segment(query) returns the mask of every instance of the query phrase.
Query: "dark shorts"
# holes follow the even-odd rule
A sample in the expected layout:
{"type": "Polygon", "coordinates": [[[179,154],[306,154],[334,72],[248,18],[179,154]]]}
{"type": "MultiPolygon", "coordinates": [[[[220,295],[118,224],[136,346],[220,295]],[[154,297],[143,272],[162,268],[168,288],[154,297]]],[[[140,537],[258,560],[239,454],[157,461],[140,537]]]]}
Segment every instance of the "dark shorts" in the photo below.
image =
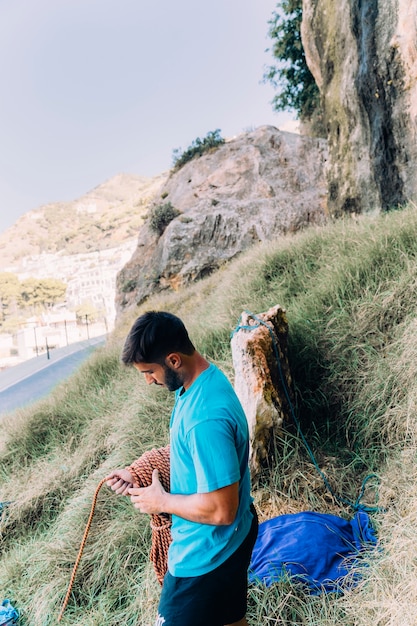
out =
{"type": "Polygon", "coordinates": [[[249,533],[239,548],[221,565],[209,573],[195,577],[174,577],[169,572],[165,575],[155,626],[223,626],[240,620],[245,616],[247,607],[247,572],[258,530],[258,521],[255,509],[252,506],[253,520],[249,533]]]}

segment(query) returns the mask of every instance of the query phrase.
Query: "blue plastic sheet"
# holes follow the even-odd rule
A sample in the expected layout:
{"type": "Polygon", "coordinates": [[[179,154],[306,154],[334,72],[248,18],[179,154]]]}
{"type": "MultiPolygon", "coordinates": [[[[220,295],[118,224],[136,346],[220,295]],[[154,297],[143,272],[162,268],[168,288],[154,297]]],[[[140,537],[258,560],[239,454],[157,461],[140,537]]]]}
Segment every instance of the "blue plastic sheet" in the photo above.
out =
{"type": "Polygon", "coordinates": [[[368,514],[362,511],[357,512],[352,520],[348,521],[337,516],[308,511],[299,513],[279,516],[260,524],[258,537],[253,550],[249,573],[249,581],[253,583],[260,582],[267,586],[292,577],[304,583],[312,595],[324,592],[339,592],[354,585],[359,579],[358,564],[362,554],[377,545],[377,538],[370,522],[368,514]]]}
{"type": "Polygon", "coordinates": [[[0,606],[0,626],[12,626],[16,625],[19,615],[17,610],[11,604],[9,599],[5,599],[0,606]]]}

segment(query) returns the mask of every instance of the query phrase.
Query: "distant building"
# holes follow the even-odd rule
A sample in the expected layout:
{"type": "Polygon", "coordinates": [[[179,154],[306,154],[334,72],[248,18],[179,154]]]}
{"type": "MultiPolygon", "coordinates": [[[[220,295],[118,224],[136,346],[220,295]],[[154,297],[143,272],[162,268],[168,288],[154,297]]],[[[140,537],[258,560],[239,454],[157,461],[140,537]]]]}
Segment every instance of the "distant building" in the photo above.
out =
{"type": "Polygon", "coordinates": [[[106,321],[109,329],[114,327],[116,313],[115,308],[114,299],[117,271],[112,267],[102,267],[100,265],[94,268],[89,268],[79,271],[76,276],[68,282],[66,295],[67,307],[70,309],[74,309],[87,302],[92,304],[106,321]]]}
{"type": "Polygon", "coordinates": [[[30,277],[41,278],[55,278],[67,283],[66,301],[41,315],[31,318],[13,335],[1,335],[0,352],[0,369],[7,367],[51,350],[93,337],[106,334],[113,329],[116,317],[115,300],[116,279],[117,274],[130,258],[136,246],[136,240],[130,240],[114,248],[86,253],[72,255],[43,253],[39,255],[24,257],[20,270],[14,270],[20,281],[30,277]],[[97,312],[94,321],[88,317],[77,320],[75,310],[83,304],[90,304],[97,312]]]}
{"type": "Polygon", "coordinates": [[[33,276],[37,278],[58,278],[67,284],[66,303],[67,310],[72,310],[85,303],[91,303],[97,310],[103,314],[103,321],[109,331],[113,329],[116,317],[115,300],[116,278],[117,274],[128,261],[136,247],[136,240],[130,240],[116,247],[93,252],[70,255],[65,255],[62,251],[56,254],[44,253],[40,255],[24,257],[21,269],[17,273],[20,280],[33,276]]]}

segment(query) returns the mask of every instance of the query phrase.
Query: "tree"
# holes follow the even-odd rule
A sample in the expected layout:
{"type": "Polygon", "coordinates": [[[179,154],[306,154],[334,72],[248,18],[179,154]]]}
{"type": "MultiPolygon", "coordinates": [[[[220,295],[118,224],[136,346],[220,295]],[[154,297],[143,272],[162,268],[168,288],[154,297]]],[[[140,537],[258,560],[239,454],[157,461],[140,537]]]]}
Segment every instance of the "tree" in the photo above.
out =
{"type": "Polygon", "coordinates": [[[0,323],[3,323],[5,318],[12,313],[15,313],[17,308],[17,301],[19,300],[20,290],[20,285],[18,277],[14,274],[9,272],[0,272],[0,323]]]}
{"type": "Polygon", "coordinates": [[[37,279],[32,277],[22,281],[20,288],[21,305],[35,310],[39,308],[50,308],[56,303],[64,301],[67,287],[65,283],[60,280],[51,278],[41,279],[37,279]]]}
{"type": "Polygon", "coordinates": [[[58,303],[61,303],[65,301],[66,292],[67,288],[67,284],[61,280],[52,278],[47,278],[39,281],[40,285],[43,295],[43,304],[47,309],[58,303]]]}
{"type": "Polygon", "coordinates": [[[78,322],[78,323],[85,324],[92,323],[96,322],[100,315],[104,315],[104,312],[99,310],[90,300],[86,300],[74,309],[78,322]]]}
{"type": "Polygon", "coordinates": [[[289,110],[295,110],[301,121],[308,121],[320,116],[321,112],[320,97],[319,91],[314,79],[307,65],[301,38],[302,0],[280,0],[272,18],[268,23],[270,27],[268,34],[273,41],[272,54],[279,64],[268,67],[263,77],[265,82],[270,82],[278,91],[272,102],[274,109],[278,111],[289,110]]]}

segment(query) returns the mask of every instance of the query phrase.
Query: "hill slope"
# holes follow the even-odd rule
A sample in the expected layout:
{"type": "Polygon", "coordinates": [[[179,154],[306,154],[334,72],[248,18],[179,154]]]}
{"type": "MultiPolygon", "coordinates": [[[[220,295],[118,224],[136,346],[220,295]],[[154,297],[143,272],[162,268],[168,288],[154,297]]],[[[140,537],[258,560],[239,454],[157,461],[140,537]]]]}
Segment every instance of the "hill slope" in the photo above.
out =
{"type": "MultiPolygon", "coordinates": [[[[417,443],[416,405],[417,215],[412,210],[338,223],[253,247],[210,277],[181,291],[152,297],[145,307],[172,310],[184,319],[198,348],[232,375],[230,333],[245,308],[257,313],[279,303],[287,309],[289,324],[289,356],[297,397],[297,412],[304,433],[333,490],[354,503],[363,480],[371,471],[375,476],[365,490],[363,501],[373,507],[378,501],[387,511],[370,513],[384,550],[368,556],[359,586],[343,595],[334,594],[311,597],[290,580],[267,588],[251,587],[248,621],[254,626],[267,624],[368,626],[375,623],[411,626],[417,623],[415,584],[417,501],[416,473],[417,443]]],[[[0,521],[0,590],[22,610],[22,626],[45,626],[56,623],[98,482],[114,467],[124,466],[150,448],[166,444],[172,396],[162,390],[146,386],[136,372],[119,366],[121,341],[138,311],[125,314],[110,343],[47,400],[3,419],[0,434],[0,501],[12,501],[0,521]]],[[[97,626],[107,625],[145,626],[153,622],[159,590],[147,557],[151,539],[147,517],[137,514],[128,501],[107,491],[100,493],[97,510],[62,625],[97,626]]],[[[288,424],[260,488],[253,493],[261,518],[308,509],[351,517],[353,508],[337,501],[324,485],[293,424],[288,424]]]]}
{"type": "Polygon", "coordinates": [[[150,178],[132,175],[120,174],[105,182],[73,202],[60,202],[48,204],[26,213],[17,220],[15,224],[0,235],[0,256],[2,269],[18,265],[23,256],[38,255],[43,252],[54,253],[62,250],[69,255],[115,247],[119,244],[136,237],[149,203],[166,178],[166,173],[150,178]]]}

